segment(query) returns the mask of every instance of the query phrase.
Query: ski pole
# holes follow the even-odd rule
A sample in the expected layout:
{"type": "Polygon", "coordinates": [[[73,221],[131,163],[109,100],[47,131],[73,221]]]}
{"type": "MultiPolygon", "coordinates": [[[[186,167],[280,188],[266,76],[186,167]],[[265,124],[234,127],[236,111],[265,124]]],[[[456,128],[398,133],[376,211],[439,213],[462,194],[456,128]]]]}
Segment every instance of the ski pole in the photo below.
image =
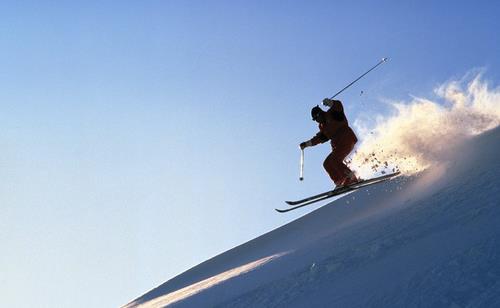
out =
{"type": "Polygon", "coordinates": [[[331,97],[329,98],[332,99],[334,98],[348,88],[363,77],[380,65],[388,60],[388,58],[382,58],[377,64],[364,73],[356,79],[346,86],[341,90],[331,97]]]}
{"type": "Polygon", "coordinates": [[[304,149],[301,149],[300,166],[300,173],[299,180],[302,181],[303,181],[304,177],[303,175],[304,163],[304,149]]]}

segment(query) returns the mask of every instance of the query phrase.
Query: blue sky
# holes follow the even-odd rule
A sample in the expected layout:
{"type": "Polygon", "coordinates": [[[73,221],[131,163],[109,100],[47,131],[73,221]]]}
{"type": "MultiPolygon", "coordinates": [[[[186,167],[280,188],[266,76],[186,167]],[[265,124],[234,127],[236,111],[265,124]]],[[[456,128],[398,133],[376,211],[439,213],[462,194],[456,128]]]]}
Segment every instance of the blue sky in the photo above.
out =
{"type": "Polygon", "coordinates": [[[338,97],[344,101],[349,119],[355,120],[389,112],[384,99],[408,99],[410,95],[430,97],[435,86],[483,67],[486,78],[498,85],[500,68],[498,34],[500,5],[489,1],[381,1],[377,2],[327,1],[213,1],[70,2],[62,1],[41,2],[25,1],[0,3],[0,170],[3,180],[0,185],[0,236],[3,249],[0,259],[2,289],[0,304],[7,307],[103,307],[118,306],[204,260],[297,218],[308,210],[289,215],[278,215],[272,210],[286,199],[326,190],[331,186],[321,166],[329,146],[316,147],[306,153],[306,181],[298,183],[299,144],[317,132],[308,111],[325,97],[329,97],[385,56],[389,61],[338,97]]]}

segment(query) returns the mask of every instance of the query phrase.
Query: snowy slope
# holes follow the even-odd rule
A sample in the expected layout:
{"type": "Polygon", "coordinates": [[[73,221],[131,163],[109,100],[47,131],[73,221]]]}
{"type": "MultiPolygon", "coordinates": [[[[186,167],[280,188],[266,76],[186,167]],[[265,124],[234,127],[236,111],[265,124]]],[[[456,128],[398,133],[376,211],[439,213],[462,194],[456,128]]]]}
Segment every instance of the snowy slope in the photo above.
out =
{"type": "Polygon", "coordinates": [[[124,307],[214,307],[464,307],[500,307],[500,129],[496,128],[466,141],[450,151],[448,157],[439,165],[411,178],[401,178],[350,194],[295,221],[203,263],[170,280],[128,304],[124,307]]]}

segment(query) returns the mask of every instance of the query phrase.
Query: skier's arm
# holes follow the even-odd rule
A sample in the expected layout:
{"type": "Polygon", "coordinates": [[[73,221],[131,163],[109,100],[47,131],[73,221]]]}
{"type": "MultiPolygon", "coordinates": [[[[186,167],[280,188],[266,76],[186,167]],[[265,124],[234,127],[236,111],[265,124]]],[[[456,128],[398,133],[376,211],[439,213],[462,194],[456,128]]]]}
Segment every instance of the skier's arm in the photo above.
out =
{"type": "Polygon", "coordinates": [[[327,113],[331,114],[332,118],[336,120],[337,121],[342,121],[346,120],[345,114],[344,113],[344,109],[341,101],[339,100],[334,100],[326,98],[323,100],[323,104],[330,107],[327,113]]]}
{"type": "Polygon", "coordinates": [[[314,137],[307,141],[300,144],[300,148],[303,149],[307,147],[314,146],[321,143],[324,143],[330,139],[323,134],[324,133],[318,132],[314,137]]]}

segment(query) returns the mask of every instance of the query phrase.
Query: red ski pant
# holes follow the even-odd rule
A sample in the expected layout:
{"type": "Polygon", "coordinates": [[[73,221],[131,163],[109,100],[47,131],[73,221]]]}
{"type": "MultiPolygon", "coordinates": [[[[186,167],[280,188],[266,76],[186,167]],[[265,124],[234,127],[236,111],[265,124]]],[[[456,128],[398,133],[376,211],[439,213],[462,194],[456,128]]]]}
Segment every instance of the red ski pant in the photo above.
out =
{"type": "Polygon", "coordinates": [[[332,152],[328,155],[323,164],[324,168],[330,177],[336,185],[340,185],[352,171],[343,161],[349,154],[353,149],[357,141],[357,139],[354,134],[345,134],[344,136],[340,136],[341,138],[336,139],[334,143],[332,143],[332,152]]]}

